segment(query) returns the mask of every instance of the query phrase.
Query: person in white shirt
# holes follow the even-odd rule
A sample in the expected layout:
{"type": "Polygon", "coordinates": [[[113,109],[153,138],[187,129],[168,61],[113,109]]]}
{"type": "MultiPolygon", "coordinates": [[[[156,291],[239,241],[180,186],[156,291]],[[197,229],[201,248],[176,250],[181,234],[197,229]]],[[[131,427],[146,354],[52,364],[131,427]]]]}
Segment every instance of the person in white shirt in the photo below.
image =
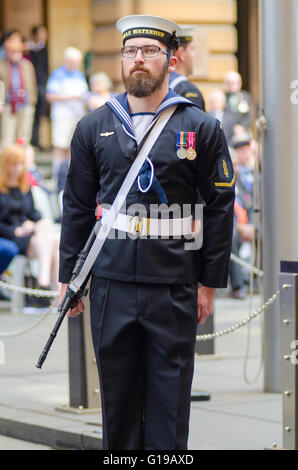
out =
{"type": "Polygon", "coordinates": [[[70,143],[76,124],[85,113],[84,99],[88,89],[84,74],[79,70],[82,62],[82,53],[77,49],[69,46],[64,52],[64,60],[63,65],[52,72],[48,80],[46,90],[46,97],[51,106],[52,143],[53,147],[53,177],[56,181],[58,185],[58,190],[63,188],[63,182],[58,180],[64,180],[65,172],[70,156],[70,143]]]}

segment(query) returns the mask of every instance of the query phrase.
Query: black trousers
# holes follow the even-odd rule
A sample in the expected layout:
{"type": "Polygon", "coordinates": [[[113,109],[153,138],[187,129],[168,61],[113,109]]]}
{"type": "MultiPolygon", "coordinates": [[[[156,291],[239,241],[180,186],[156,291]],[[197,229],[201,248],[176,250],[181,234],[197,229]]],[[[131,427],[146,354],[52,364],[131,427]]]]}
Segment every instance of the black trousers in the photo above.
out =
{"type": "Polygon", "coordinates": [[[191,386],[193,374],[195,341],[197,322],[197,284],[187,285],[162,285],[121,282],[93,277],[90,290],[91,314],[91,328],[100,381],[103,419],[103,449],[114,450],[164,450],[187,449],[190,407],[191,386]]]}

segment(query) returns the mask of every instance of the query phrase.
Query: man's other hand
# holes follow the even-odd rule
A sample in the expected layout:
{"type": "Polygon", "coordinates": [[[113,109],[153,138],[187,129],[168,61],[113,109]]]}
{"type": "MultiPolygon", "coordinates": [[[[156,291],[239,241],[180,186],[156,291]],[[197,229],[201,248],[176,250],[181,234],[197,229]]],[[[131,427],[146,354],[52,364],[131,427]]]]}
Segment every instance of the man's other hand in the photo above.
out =
{"type": "Polygon", "coordinates": [[[213,314],[215,294],[216,293],[216,289],[211,287],[201,286],[198,290],[198,299],[197,306],[198,322],[199,324],[203,324],[208,316],[213,314]]]}

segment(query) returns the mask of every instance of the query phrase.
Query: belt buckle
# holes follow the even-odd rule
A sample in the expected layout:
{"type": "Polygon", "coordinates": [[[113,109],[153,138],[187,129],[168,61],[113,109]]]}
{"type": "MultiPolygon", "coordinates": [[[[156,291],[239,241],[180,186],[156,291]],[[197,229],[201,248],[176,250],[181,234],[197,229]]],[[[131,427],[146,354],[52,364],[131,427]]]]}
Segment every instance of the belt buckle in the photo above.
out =
{"type": "Polygon", "coordinates": [[[134,235],[138,233],[142,236],[149,236],[150,219],[145,217],[141,217],[140,221],[138,216],[130,216],[128,227],[128,232],[134,235]]]}

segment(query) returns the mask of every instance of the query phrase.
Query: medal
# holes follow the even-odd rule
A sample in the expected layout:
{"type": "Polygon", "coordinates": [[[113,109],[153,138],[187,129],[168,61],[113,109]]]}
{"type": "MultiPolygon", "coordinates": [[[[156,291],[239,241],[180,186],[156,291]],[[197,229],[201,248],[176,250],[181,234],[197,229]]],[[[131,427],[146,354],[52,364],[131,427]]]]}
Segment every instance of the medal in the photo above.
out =
{"type": "Polygon", "coordinates": [[[197,155],[194,146],[195,148],[195,132],[188,132],[187,135],[187,154],[186,156],[188,160],[193,160],[195,159],[197,155]]]}
{"type": "Polygon", "coordinates": [[[179,159],[185,159],[187,156],[187,152],[186,148],[187,146],[187,142],[186,133],[184,132],[178,132],[177,135],[177,143],[176,145],[177,149],[176,154],[179,159]]]}
{"type": "Polygon", "coordinates": [[[189,160],[193,160],[195,159],[197,155],[195,150],[191,147],[188,149],[187,150],[187,159],[189,160]]]}
{"type": "Polygon", "coordinates": [[[196,158],[197,154],[195,148],[195,141],[196,133],[194,132],[178,132],[177,135],[177,141],[176,145],[177,151],[176,149],[176,154],[179,159],[184,159],[193,160],[196,158]]]}
{"type": "Polygon", "coordinates": [[[185,159],[187,156],[187,151],[184,147],[180,147],[180,149],[179,147],[176,153],[178,158],[181,159],[185,159]]]}

